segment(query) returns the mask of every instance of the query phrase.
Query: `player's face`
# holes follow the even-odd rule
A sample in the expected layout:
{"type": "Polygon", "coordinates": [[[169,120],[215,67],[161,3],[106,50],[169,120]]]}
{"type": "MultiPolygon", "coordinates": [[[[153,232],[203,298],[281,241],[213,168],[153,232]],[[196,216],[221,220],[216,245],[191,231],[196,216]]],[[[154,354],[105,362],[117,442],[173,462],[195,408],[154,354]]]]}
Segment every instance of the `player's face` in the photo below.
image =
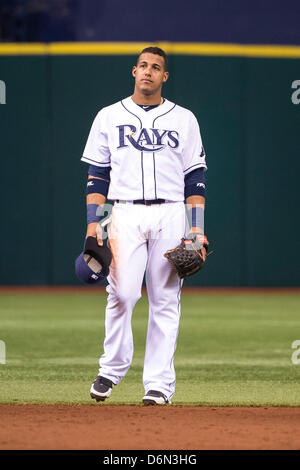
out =
{"type": "Polygon", "coordinates": [[[161,89],[162,85],[168,78],[169,73],[165,71],[165,65],[164,58],[158,55],[150,53],[145,53],[140,56],[137,65],[133,67],[132,74],[135,78],[135,85],[138,90],[142,93],[146,95],[151,95],[157,93],[157,91],[161,89]]]}

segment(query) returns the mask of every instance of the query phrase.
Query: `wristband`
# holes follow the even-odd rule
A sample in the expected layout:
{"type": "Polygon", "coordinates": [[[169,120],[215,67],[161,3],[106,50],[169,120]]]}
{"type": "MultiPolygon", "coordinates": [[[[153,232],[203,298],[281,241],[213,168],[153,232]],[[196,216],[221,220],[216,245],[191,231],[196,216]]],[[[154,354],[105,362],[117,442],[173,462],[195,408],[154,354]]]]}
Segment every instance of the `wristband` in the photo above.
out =
{"type": "Polygon", "coordinates": [[[87,204],[87,224],[94,223],[98,223],[103,215],[103,213],[104,211],[102,206],[97,204],[87,204]]]}
{"type": "Polygon", "coordinates": [[[188,214],[189,224],[191,228],[195,228],[199,229],[199,232],[203,232],[204,234],[204,208],[199,205],[188,210],[188,214]]]}

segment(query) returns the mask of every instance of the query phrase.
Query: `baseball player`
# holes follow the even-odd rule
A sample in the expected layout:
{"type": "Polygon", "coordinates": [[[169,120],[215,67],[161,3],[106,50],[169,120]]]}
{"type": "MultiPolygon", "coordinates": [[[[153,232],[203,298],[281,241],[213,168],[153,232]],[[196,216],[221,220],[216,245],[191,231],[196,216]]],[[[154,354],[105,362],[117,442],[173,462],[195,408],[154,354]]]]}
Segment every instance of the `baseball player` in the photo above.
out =
{"type": "Polygon", "coordinates": [[[142,399],[145,405],[170,403],[175,391],[176,377],[174,367],[174,357],[180,321],[180,296],[183,280],[175,271],[164,254],[179,243],[189,233],[197,237],[200,255],[205,262],[207,246],[204,241],[205,172],[207,168],[198,122],[192,112],[162,97],[162,87],[169,77],[166,53],[158,47],[148,47],[141,52],[132,71],[135,82],[133,95],[100,110],[93,122],[81,160],[89,164],[87,190],[87,228],[86,239],[96,238],[99,246],[103,246],[102,211],[107,198],[114,201],[111,217],[108,227],[108,245],[112,255],[106,290],[108,294],[105,316],[105,330],[104,351],[99,361],[99,373],[90,390],[91,397],[97,401],[103,401],[110,396],[113,388],[124,378],[130,367],[133,355],[133,339],[131,323],[133,308],[140,297],[144,273],[149,303],[149,314],[143,373],[143,382],[145,393],[142,399]],[[190,210],[191,226],[187,227],[186,201],[190,210]]]}

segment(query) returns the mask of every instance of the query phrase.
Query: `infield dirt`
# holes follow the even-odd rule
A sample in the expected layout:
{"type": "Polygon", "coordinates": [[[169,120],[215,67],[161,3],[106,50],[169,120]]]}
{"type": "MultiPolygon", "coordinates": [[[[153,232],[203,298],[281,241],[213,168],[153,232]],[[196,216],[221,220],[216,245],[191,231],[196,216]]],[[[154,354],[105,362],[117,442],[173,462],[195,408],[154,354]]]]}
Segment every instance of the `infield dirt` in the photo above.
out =
{"type": "Polygon", "coordinates": [[[177,406],[155,407],[131,406],[111,406],[94,404],[89,406],[81,405],[76,406],[56,405],[0,405],[1,426],[0,431],[0,449],[19,450],[84,450],[88,449],[115,450],[124,449],[145,450],[175,450],[179,449],[208,450],[275,450],[300,450],[300,408],[290,407],[212,407],[177,406]]]}

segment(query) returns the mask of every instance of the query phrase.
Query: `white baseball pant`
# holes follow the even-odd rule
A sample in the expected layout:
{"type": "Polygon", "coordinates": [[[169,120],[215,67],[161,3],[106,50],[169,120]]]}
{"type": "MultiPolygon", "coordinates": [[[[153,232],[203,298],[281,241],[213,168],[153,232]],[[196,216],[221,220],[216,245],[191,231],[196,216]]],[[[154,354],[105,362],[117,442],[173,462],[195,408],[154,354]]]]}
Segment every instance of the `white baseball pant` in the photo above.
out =
{"type": "Polygon", "coordinates": [[[143,374],[143,382],[146,394],[150,389],[163,392],[169,400],[174,395],[176,379],[174,364],[174,358],[180,321],[180,297],[182,282],[163,255],[167,250],[177,246],[185,234],[186,219],[184,202],[169,202],[147,206],[120,201],[114,204],[111,221],[108,226],[109,244],[113,257],[108,278],[109,284],[106,289],[108,293],[107,305],[105,315],[105,330],[104,353],[99,360],[99,374],[111,380],[114,384],[118,384],[129,370],[133,356],[132,312],[136,302],[140,299],[144,274],[145,278],[149,304],[149,314],[143,374]]]}

